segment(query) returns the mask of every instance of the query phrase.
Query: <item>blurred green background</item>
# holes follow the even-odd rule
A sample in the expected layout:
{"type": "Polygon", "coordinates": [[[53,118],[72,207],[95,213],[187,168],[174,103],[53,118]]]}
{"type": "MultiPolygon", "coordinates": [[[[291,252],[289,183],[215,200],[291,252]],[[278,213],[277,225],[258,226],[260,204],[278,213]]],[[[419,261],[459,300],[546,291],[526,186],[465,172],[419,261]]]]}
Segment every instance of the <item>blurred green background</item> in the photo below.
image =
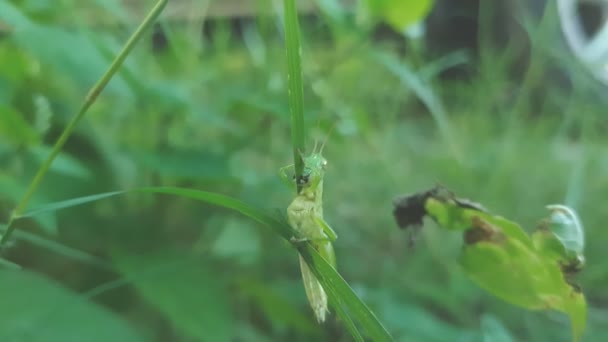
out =
{"type": "MultiPolygon", "coordinates": [[[[458,194],[480,202],[494,212],[519,222],[529,231],[546,215],[545,204],[566,203],[579,212],[587,233],[586,267],[578,278],[589,303],[589,321],[584,341],[608,341],[608,265],[605,257],[608,180],[606,87],[592,78],[562,42],[555,6],[542,3],[453,1],[391,3],[389,12],[375,10],[371,1],[318,1],[301,4],[305,108],[309,148],[335,125],[324,152],[330,164],[325,179],[324,215],[339,235],[335,245],[339,271],[398,341],[569,341],[570,333],[567,317],[553,312],[528,312],[491,297],[466,278],[456,261],[463,239],[428,222],[412,247],[407,233],[399,230],[392,218],[392,198],[441,183],[458,194]],[[400,33],[399,25],[424,18],[427,31],[400,33]],[[395,17],[394,13],[417,13],[413,18],[395,17]]],[[[0,269],[0,341],[347,341],[351,338],[334,316],[323,327],[316,324],[303,292],[296,252],[275,234],[234,212],[171,196],[130,194],[19,221],[17,239],[3,255],[25,270],[0,269]]],[[[290,123],[281,18],[272,2],[172,1],[153,31],[148,33],[78,127],[35,194],[30,208],[56,201],[103,192],[146,186],[171,185],[218,192],[282,213],[295,194],[280,181],[277,169],[291,163],[290,123]]],[[[0,0],[0,222],[5,222],[63,128],[154,1],[0,0]]]]}

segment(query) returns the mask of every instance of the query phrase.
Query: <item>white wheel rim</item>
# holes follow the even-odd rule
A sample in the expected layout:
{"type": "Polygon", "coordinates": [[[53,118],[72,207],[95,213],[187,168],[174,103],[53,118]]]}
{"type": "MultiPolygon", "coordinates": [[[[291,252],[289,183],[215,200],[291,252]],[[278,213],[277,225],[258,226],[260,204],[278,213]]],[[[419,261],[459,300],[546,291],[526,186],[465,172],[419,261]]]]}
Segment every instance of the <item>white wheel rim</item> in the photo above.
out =
{"type": "MultiPolygon", "coordinates": [[[[558,0],[558,9],[562,30],[569,46],[575,55],[592,71],[593,75],[608,83],[608,20],[604,22],[602,26],[593,36],[589,37],[584,32],[578,10],[577,6],[582,0],[558,0]]],[[[595,1],[587,1],[598,3],[608,9],[608,0],[597,0],[595,1]]]]}

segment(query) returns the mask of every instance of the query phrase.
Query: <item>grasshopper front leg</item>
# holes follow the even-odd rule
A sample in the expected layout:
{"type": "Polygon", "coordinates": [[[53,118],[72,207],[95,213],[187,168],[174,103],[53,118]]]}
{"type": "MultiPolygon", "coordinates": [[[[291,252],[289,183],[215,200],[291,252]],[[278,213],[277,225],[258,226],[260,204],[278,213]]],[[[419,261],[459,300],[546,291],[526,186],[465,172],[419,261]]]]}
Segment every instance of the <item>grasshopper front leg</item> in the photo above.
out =
{"type": "Polygon", "coordinates": [[[279,175],[281,179],[287,187],[292,187],[293,185],[293,177],[289,177],[287,174],[286,170],[291,169],[289,168],[294,168],[294,164],[290,164],[280,168],[279,171],[279,175]]]}

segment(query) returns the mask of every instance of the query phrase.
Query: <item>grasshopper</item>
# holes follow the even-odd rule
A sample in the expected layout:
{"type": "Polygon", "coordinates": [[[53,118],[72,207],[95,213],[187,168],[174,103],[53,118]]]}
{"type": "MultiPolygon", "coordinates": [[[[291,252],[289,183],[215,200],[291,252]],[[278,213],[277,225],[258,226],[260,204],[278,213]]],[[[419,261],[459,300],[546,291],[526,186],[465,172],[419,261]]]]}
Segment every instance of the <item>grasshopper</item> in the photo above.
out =
{"type": "MultiPolygon", "coordinates": [[[[298,193],[287,209],[288,222],[298,235],[292,238],[292,242],[309,242],[332,267],[337,267],[332,243],[338,236],[323,218],[322,196],[323,190],[323,178],[327,165],[327,161],[322,155],[323,146],[316,152],[316,143],[312,153],[307,156],[301,156],[304,163],[302,175],[296,180],[300,188],[298,193]]],[[[327,295],[325,291],[302,257],[300,256],[300,264],[305,291],[318,323],[323,323],[329,310],[327,295]]],[[[284,170],[292,165],[281,168],[281,177],[288,179],[284,170]]]]}

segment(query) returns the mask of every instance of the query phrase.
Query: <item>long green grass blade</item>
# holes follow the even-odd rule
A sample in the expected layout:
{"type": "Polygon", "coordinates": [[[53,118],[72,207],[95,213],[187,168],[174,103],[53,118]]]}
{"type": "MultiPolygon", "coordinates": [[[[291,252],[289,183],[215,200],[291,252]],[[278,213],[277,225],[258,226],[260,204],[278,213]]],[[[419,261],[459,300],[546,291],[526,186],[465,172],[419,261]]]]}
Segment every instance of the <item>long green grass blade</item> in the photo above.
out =
{"type": "Polygon", "coordinates": [[[115,192],[110,192],[76,198],[63,201],[55,202],[38,207],[31,210],[19,216],[16,216],[16,219],[18,219],[35,216],[39,214],[47,212],[51,212],[67,208],[100,200],[109,197],[124,193],[124,191],[113,191],[115,192]]]}
{"type": "Polygon", "coordinates": [[[15,229],[14,222],[27,208],[28,203],[55,159],[79,122],[121,66],[131,51],[142,36],[145,31],[149,28],[162,11],[169,0],[159,0],[125,44],[108,69],[91,89],[87,95],[78,112],[69,122],[55,143],[48,157],[38,170],[23,196],[16,206],[7,224],[6,231],[2,236],[0,240],[0,246],[4,245],[9,239],[15,229]]]}
{"type": "MultiPolygon", "coordinates": [[[[301,58],[301,48],[298,18],[295,0],[284,0],[284,18],[285,42],[287,55],[288,75],[288,94],[291,117],[291,128],[293,152],[296,179],[299,179],[303,170],[303,162],[300,154],[305,152],[305,132],[303,112],[303,88],[301,58]]],[[[300,191],[300,185],[297,185],[297,191],[300,191]]]]}
{"type": "Polygon", "coordinates": [[[370,308],[356,295],[352,289],[346,282],[317,252],[311,245],[307,244],[303,247],[299,247],[299,251],[307,263],[311,265],[311,269],[315,274],[329,295],[342,302],[348,310],[348,314],[352,315],[366,331],[369,337],[374,341],[391,341],[393,340],[389,332],[384,328],[370,308]]]}
{"type": "Polygon", "coordinates": [[[435,94],[429,83],[418,74],[407,64],[398,60],[395,56],[384,53],[374,53],[372,56],[382,65],[386,67],[390,72],[397,76],[403,85],[407,87],[424,103],[436,124],[443,139],[453,155],[457,160],[461,160],[462,156],[446,111],[441,99],[435,94]]]}
{"type": "MultiPolygon", "coordinates": [[[[355,322],[366,331],[368,336],[375,341],[392,341],[392,337],[382,325],[374,314],[345,281],[318,253],[309,243],[294,243],[297,248],[328,293],[333,307],[355,340],[362,341],[362,336],[358,331],[355,322]]],[[[221,194],[191,189],[172,187],[149,187],[122,191],[117,191],[71,199],[64,201],[52,203],[35,209],[21,216],[25,217],[93,202],[105,198],[131,193],[150,193],[174,195],[179,197],[193,199],[236,211],[272,229],[279,235],[288,241],[295,235],[288,223],[258,208],[233,198],[221,194]]],[[[117,282],[108,288],[113,288],[122,284],[117,282]]]]}
{"type": "Polygon", "coordinates": [[[331,308],[333,308],[336,312],[337,316],[341,318],[346,328],[354,339],[355,341],[360,342],[365,342],[364,338],[358,330],[356,325],[346,310],[343,301],[338,302],[338,298],[334,296],[330,295],[328,299],[331,308]]]}

